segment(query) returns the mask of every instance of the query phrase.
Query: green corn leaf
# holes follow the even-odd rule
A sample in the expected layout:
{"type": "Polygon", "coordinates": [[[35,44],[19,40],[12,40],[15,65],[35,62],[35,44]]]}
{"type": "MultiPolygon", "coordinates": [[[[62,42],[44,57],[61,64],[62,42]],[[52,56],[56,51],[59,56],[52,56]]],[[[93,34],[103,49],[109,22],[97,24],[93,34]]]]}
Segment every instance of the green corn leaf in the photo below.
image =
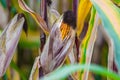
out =
{"type": "MultiPolygon", "coordinates": [[[[53,72],[49,74],[43,78],[41,79],[44,80],[60,80],[70,75],[70,74],[79,70],[79,71],[82,70],[82,71],[86,69],[88,69],[88,65],[74,64],[75,65],[71,65],[65,66],[56,70],[53,72]]],[[[106,69],[102,67],[94,65],[90,65],[89,69],[91,69],[89,70],[95,73],[100,75],[104,76],[108,77],[107,76],[112,79],[115,80],[120,80],[120,76],[115,73],[111,71],[109,71],[106,69]]]]}
{"type": "Polygon", "coordinates": [[[118,68],[120,71],[120,49],[119,51],[120,47],[120,9],[113,4],[112,1],[108,0],[91,0],[91,1],[96,9],[102,21],[103,25],[105,29],[113,40],[114,42],[114,48],[115,52],[114,50],[115,54],[114,53],[115,56],[115,61],[118,68]]]}

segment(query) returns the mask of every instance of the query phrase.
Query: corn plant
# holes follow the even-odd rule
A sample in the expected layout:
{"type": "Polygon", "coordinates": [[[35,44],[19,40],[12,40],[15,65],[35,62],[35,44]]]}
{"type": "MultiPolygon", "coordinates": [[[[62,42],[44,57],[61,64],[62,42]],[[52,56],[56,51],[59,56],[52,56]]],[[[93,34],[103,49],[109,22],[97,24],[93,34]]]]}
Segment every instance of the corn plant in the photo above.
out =
{"type": "MultiPolygon", "coordinates": [[[[92,72],[96,74],[104,76],[109,80],[120,80],[120,50],[119,52],[120,44],[120,27],[119,29],[120,23],[120,15],[119,0],[72,0],[72,10],[67,9],[67,6],[65,10],[65,11],[60,14],[58,9],[54,9],[55,6],[56,8],[55,3],[59,4],[58,0],[41,0],[40,3],[40,14],[32,10],[24,1],[25,0],[18,0],[19,7],[25,12],[29,13],[33,18],[39,26],[41,30],[41,35],[40,33],[41,38],[40,40],[41,42],[40,49],[38,57],[37,56],[34,63],[29,78],[29,80],[61,80],[89,80],[90,72],[92,72]],[[94,57],[93,54],[95,49],[95,44],[100,36],[98,35],[100,30],[103,37],[107,43],[108,47],[107,64],[106,68],[96,65],[92,64],[91,61],[94,57]],[[36,77],[35,75],[36,71],[38,73],[36,77]],[[113,68],[115,66],[116,70],[113,68]]],[[[5,72],[12,58],[15,49],[19,39],[21,30],[24,23],[24,18],[23,16],[21,22],[15,17],[5,29],[0,37],[1,48],[0,51],[1,56],[0,57],[1,61],[0,76],[2,76],[5,72]],[[12,34],[18,32],[16,29],[17,27],[20,28],[19,31],[18,35],[14,35],[17,37],[12,36],[12,37],[7,35],[12,34]],[[11,29],[16,32],[11,32],[10,33],[11,29]],[[9,47],[11,48],[13,49],[9,50],[9,47]],[[13,27],[16,26],[15,28],[13,27]],[[6,39],[8,38],[9,40],[6,39]],[[4,64],[3,66],[1,65],[4,64]]],[[[70,2],[69,0],[66,2],[70,2]]]]}

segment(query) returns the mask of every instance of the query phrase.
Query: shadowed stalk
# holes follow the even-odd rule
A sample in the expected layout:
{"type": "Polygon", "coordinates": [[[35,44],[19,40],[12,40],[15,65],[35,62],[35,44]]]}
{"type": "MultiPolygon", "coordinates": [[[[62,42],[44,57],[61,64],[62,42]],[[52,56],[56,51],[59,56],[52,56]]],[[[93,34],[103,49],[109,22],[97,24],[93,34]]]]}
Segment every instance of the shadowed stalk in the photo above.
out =
{"type": "Polygon", "coordinates": [[[79,0],[73,0],[73,11],[76,16],[77,14],[77,12],[79,0]]]}
{"type": "MultiPolygon", "coordinates": [[[[47,1],[45,0],[41,0],[40,5],[40,14],[42,18],[43,18],[47,25],[47,1]]],[[[40,35],[40,41],[41,43],[40,48],[41,52],[42,52],[44,45],[46,41],[46,37],[45,33],[41,30],[40,35]]]]}
{"type": "Polygon", "coordinates": [[[45,21],[47,24],[47,0],[41,0],[40,5],[40,14],[41,16],[45,21]]]}
{"type": "MultiPolygon", "coordinates": [[[[80,55],[79,50],[80,42],[76,34],[75,41],[76,48],[77,54],[76,52],[77,56],[77,62],[79,62],[79,53],[80,55]]],[[[79,0],[73,0],[73,12],[75,15],[77,20],[77,13],[79,0]]],[[[76,23],[77,25],[77,22],[76,23]]]]}
{"type": "MultiPolygon", "coordinates": [[[[41,0],[40,5],[40,14],[42,18],[43,18],[47,25],[48,25],[47,22],[48,24],[47,17],[47,0],[41,0]]],[[[42,53],[46,40],[46,36],[45,33],[41,30],[40,35],[40,41],[41,45],[40,43],[40,49],[42,53]]],[[[44,75],[41,75],[43,72],[42,73],[41,68],[39,68],[39,78],[43,76],[44,75]]]]}
{"type": "Polygon", "coordinates": [[[8,12],[8,22],[10,20],[10,16],[11,4],[11,0],[6,0],[7,4],[8,12]]]}

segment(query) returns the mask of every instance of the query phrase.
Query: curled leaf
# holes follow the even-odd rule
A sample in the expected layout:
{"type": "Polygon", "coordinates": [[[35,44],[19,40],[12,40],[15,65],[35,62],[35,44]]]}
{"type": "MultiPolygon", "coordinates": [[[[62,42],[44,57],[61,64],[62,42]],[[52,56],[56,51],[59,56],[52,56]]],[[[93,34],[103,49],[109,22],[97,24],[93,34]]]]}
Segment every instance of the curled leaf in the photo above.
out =
{"type": "Polygon", "coordinates": [[[6,70],[10,63],[13,56],[13,54],[17,46],[20,36],[21,32],[24,22],[24,18],[22,17],[18,19],[19,14],[17,14],[7,26],[2,33],[0,37],[0,62],[1,60],[0,65],[0,77],[4,74],[6,70]]]}
{"type": "Polygon", "coordinates": [[[30,14],[31,14],[31,15],[35,20],[41,28],[47,35],[50,31],[45,22],[40,15],[36,13],[27,6],[23,0],[18,0],[19,5],[21,9],[22,9],[30,14]]]}

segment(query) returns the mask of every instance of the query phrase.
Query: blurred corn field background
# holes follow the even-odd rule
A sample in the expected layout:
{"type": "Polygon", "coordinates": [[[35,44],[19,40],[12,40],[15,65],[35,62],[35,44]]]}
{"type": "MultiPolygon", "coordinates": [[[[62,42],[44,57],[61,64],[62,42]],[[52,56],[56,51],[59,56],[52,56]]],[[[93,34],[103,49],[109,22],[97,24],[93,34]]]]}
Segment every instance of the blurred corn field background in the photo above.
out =
{"type": "Polygon", "coordinates": [[[0,0],[0,80],[58,80],[120,80],[120,22],[120,0],[0,0]]]}

